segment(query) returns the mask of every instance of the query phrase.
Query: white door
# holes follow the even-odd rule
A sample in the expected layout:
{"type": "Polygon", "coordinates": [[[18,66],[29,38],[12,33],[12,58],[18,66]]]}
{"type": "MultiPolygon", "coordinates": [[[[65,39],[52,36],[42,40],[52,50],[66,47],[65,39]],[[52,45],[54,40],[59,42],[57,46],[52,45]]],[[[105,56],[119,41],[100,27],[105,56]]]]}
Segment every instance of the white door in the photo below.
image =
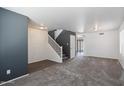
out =
{"type": "Polygon", "coordinates": [[[76,49],[75,42],[75,36],[74,35],[70,35],[70,58],[76,57],[75,56],[75,47],[76,49]]]}

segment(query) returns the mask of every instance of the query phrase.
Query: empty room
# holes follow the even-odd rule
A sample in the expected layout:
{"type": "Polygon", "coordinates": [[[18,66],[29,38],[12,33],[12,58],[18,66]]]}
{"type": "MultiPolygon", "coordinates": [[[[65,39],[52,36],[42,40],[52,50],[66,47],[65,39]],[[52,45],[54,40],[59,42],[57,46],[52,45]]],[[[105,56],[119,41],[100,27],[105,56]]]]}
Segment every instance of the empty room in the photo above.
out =
{"type": "Polygon", "coordinates": [[[124,23],[124,7],[0,7],[0,85],[3,86],[123,86],[124,84],[124,23]]]}

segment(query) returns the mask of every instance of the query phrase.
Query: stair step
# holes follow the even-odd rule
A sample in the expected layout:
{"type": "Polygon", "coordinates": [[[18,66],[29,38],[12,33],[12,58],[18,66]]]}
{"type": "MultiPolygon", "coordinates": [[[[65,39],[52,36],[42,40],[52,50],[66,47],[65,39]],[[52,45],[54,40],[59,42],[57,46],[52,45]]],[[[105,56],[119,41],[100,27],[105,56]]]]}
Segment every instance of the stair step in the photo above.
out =
{"type": "Polygon", "coordinates": [[[68,57],[64,57],[61,59],[65,60],[69,58],[68,57]]]}
{"type": "Polygon", "coordinates": [[[69,58],[65,55],[67,54],[63,54],[63,60],[65,60],[69,58]]]}

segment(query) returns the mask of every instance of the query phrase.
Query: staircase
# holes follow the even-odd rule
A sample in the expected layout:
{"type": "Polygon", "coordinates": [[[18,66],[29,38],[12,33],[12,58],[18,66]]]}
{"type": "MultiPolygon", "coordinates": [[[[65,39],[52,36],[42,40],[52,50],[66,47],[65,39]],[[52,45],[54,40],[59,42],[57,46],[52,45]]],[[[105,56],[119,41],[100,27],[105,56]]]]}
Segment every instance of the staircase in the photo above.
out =
{"type": "Polygon", "coordinates": [[[62,47],[60,45],[63,45],[57,42],[56,40],[57,40],[57,38],[59,38],[60,35],[61,35],[62,32],[63,32],[63,29],[56,29],[56,30],[54,30],[49,33],[49,43],[54,49],[62,59],[62,60],[67,60],[69,58],[66,56],[66,54],[64,54],[64,52],[62,51],[62,47]],[[56,43],[53,45],[53,43],[56,43]],[[62,51],[62,52],[61,51],[62,51]]]}
{"type": "Polygon", "coordinates": [[[54,33],[54,39],[56,40],[62,32],[64,30],[62,29],[57,29],[54,33]]]}
{"type": "Polygon", "coordinates": [[[49,44],[57,54],[59,57],[62,62],[63,54],[62,46],[60,46],[49,34],[48,36],[48,42],[49,44]]]}

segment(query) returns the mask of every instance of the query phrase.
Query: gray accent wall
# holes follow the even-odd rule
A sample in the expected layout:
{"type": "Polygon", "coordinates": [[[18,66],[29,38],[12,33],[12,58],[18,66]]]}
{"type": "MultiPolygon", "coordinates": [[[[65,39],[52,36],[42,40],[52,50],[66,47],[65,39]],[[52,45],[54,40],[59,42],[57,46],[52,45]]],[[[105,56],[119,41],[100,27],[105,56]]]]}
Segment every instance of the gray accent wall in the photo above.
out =
{"type": "Polygon", "coordinates": [[[28,44],[27,40],[28,36],[27,34],[28,30],[28,19],[27,17],[16,13],[2,8],[0,8],[0,81],[6,81],[23,75],[27,74],[28,57],[28,44]],[[7,75],[7,70],[11,70],[11,73],[7,75]]]}
{"type": "Polygon", "coordinates": [[[49,35],[54,39],[55,39],[55,34],[56,28],[55,30],[49,31],[48,32],[49,35]]]}
{"type": "Polygon", "coordinates": [[[59,45],[63,47],[63,53],[64,53],[66,57],[70,58],[70,35],[77,35],[75,33],[71,31],[63,30],[63,32],[57,37],[56,42],[60,44],[59,45]]]}

